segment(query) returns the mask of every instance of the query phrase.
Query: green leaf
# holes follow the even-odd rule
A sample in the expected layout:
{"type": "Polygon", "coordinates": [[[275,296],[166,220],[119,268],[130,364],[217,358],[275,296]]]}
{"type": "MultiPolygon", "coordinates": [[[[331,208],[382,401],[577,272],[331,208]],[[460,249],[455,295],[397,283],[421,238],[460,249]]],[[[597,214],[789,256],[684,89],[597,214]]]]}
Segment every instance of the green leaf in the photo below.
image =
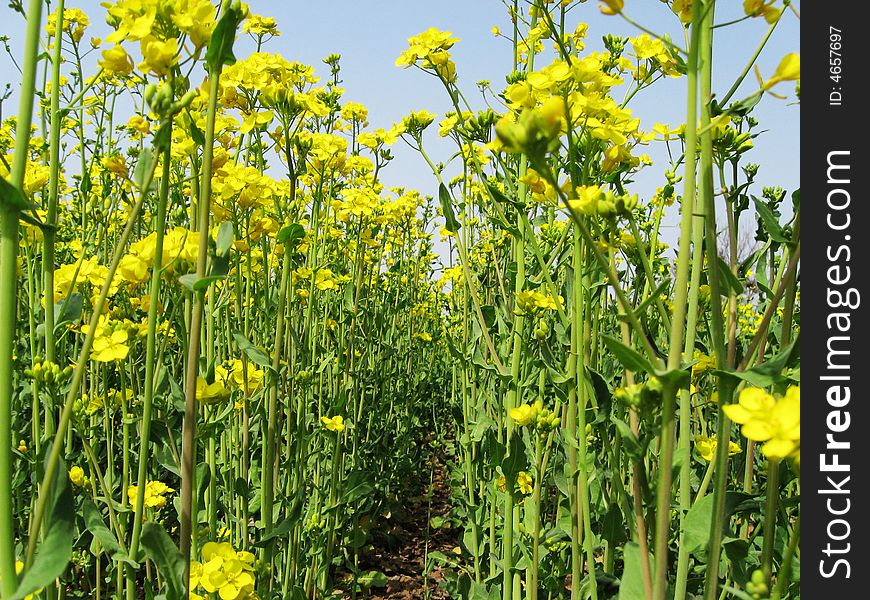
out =
{"type": "MultiPolygon", "coordinates": [[[[625,545],[623,552],[624,562],[623,575],[621,579],[619,590],[618,600],[643,600],[646,596],[643,578],[642,557],[638,543],[630,542],[625,545]]],[[[650,553],[650,572],[654,572],[654,559],[650,553]]]]}
{"type": "Polygon", "coordinates": [[[305,236],[305,231],[302,225],[295,223],[283,227],[278,232],[276,237],[277,241],[285,245],[291,245],[294,241],[303,239],[305,236]]]}
{"type": "Polygon", "coordinates": [[[763,95],[763,91],[760,90],[746,98],[729,106],[727,113],[736,114],[740,116],[744,116],[750,113],[753,108],[759,103],[763,95]]]}
{"type": "MultiPolygon", "coordinates": [[[[683,523],[684,541],[684,549],[694,554],[702,561],[706,561],[706,549],[711,528],[713,507],[713,495],[709,494],[703,498],[697,501],[693,507],[687,513],[683,523]]],[[[755,497],[741,492],[726,491],[723,525],[727,525],[728,519],[742,503],[755,497]]]]}
{"type": "Polygon", "coordinates": [[[77,322],[80,320],[83,307],[83,295],[77,292],[74,292],[62,302],[54,304],[55,324],[55,334],[68,324],[77,322]]]}
{"type": "Polygon", "coordinates": [[[386,586],[390,579],[383,573],[379,571],[366,571],[357,578],[357,582],[364,587],[368,588],[373,587],[382,587],[386,586]]]}
{"type": "Polygon", "coordinates": [[[201,292],[207,289],[209,285],[217,281],[225,279],[226,275],[211,275],[200,278],[197,277],[195,273],[178,276],[178,281],[191,292],[201,292]]]}
{"type": "Polygon", "coordinates": [[[209,73],[215,73],[225,65],[233,65],[236,61],[233,51],[233,46],[238,26],[245,16],[242,9],[231,5],[217,23],[211,37],[206,54],[206,62],[209,73]]]}
{"type": "Polygon", "coordinates": [[[225,221],[219,226],[216,238],[216,252],[217,256],[223,257],[227,255],[234,241],[234,234],[233,225],[230,221],[225,221]]]}
{"type": "Polygon", "coordinates": [[[777,218],[768,206],[762,201],[756,198],[753,198],[757,213],[763,225],[765,230],[773,241],[781,243],[788,243],[791,241],[783,235],[781,226],[779,224],[777,218]]]}
{"type": "Polygon", "coordinates": [[[633,460],[638,461],[642,460],[643,456],[643,449],[637,437],[628,424],[611,414],[611,420],[615,425],[620,436],[623,442],[623,447],[627,453],[633,460]]]}
{"type": "Polygon", "coordinates": [[[3,177],[0,177],[0,209],[28,210],[38,208],[37,205],[29,203],[22,192],[3,177]]]}
{"type": "Polygon", "coordinates": [[[256,346],[246,338],[242,332],[238,330],[233,330],[232,335],[238,347],[253,363],[271,370],[271,360],[267,354],[256,346]]]}
{"type": "Polygon", "coordinates": [[[171,121],[166,121],[160,126],[153,139],[153,146],[158,151],[162,151],[169,147],[171,143],[171,121]]]}
{"type": "Polygon", "coordinates": [[[674,369],[669,371],[659,370],[655,370],[655,376],[666,386],[670,386],[674,389],[689,388],[691,376],[690,369],[674,369]]]}
{"type": "Polygon", "coordinates": [[[512,489],[512,482],[516,482],[516,477],[518,473],[526,468],[526,464],[525,447],[519,431],[515,431],[511,438],[509,451],[502,461],[501,464],[502,471],[508,483],[508,490],[512,489]]]}
{"type": "Polygon", "coordinates": [[[59,459],[50,488],[42,493],[50,493],[46,511],[47,519],[43,530],[45,535],[38,547],[34,561],[28,570],[24,573],[17,589],[8,600],[19,600],[50,584],[65,571],[71,557],[75,530],[75,503],[70,484],[67,469],[62,459],[59,459]]]}
{"type": "Polygon", "coordinates": [[[602,521],[602,528],[601,537],[605,540],[613,547],[618,547],[629,539],[626,528],[626,521],[618,505],[614,503],[610,505],[602,521]]]}
{"type": "Polygon", "coordinates": [[[654,303],[667,289],[671,282],[668,278],[659,284],[654,291],[635,308],[636,314],[644,314],[648,307],[654,303]]]}
{"type": "Polygon", "coordinates": [[[301,499],[296,498],[292,503],[287,517],[279,524],[273,528],[271,532],[260,537],[259,541],[254,544],[255,547],[264,547],[273,539],[285,536],[293,529],[300,519],[303,507],[301,499]]]}
{"type": "Polygon", "coordinates": [[[741,379],[757,387],[765,388],[779,382],[782,378],[781,373],[786,367],[793,366],[799,358],[799,334],[794,341],[772,358],[743,372],[731,370],[714,370],[713,373],[719,376],[741,379]]]}
{"type": "Polygon", "coordinates": [[[358,471],[350,474],[347,479],[346,485],[346,489],[342,495],[340,502],[350,504],[361,498],[369,495],[375,490],[370,481],[372,479],[369,473],[358,471]]]}
{"type": "Polygon", "coordinates": [[[640,372],[653,373],[655,370],[653,366],[647,359],[637,352],[625,345],[620,341],[607,335],[602,335],[601,337],[608,349],[627,370],[635,372],[640,372]]]}
{"type": "Polygon", "coordinates": [[[143,525],[141,536],[141,544],[147,556],[155,563],[165,585],[167,598],[182,598],[186,597],[184,582],[185,559],[182,555],[162,526],[150,520],[143,525]]]}
{"type": "Polygon", "coordinates": [[[142,191],[147,179],[153,171],[156,159],[154,151],[150,148],[146,147],[140,153],[135,167],[133,173],[133,181],[141,192],[142,191]]]}
{"type": "Polygon", "coordinates": [[[199,128],[196,124],[194,119],[189,109],[188,112],[188,118],[187,122],[189,126],[189,133],[191,138],[195,144],[201,147],[205,145],[205,140],[204,133],[199,128]]]}
{"type": "Polygon", "coordinates": [[[723,285],[721,291],[723,296],[732,293],[736,296],[738,296],[743,293],[744,286],[732,271],[728,265],[722,258],[717,256],[717,262],[719,278],[723,285]]]}
{"type": "Polygon", "coordinates": [[[117,539],[110,529],[106,526],[97,507],[89,498],[85,498],[82,503],[83,515],[86,528],[100,544],[102,551],[114,559],[125,562],[138,569],[139,564],[129,558],[127,552],[123,550],[117,539]]]}
{"type": "Polygon", "coordinates": [[[452,204],[452,200],[448,190],[442,182],[439,186],[439,198],[444,218],[445,218],[445,228],[450,232],[455,233],[460,229],[460,225],[456,219],[452,204]]]}

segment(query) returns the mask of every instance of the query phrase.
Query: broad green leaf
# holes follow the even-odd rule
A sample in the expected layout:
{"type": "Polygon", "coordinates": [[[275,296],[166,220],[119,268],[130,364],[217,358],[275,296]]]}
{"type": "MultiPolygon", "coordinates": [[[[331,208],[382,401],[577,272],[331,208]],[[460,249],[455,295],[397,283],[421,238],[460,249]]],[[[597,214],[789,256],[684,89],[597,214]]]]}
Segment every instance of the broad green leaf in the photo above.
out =
{"type": "Polygon", "coordinates": [[[258,541],[253,545],[256,547],[265,547],[271,540],[285,536],[292,530],[299,521],[302,511],[303,504],[300,498],[296,498],[292,503],[287,517],[281,521],[278,525],[274,527],[270,533],[262,535],[258,541]]]}
{"type": "MultiPolygon", "coordinates": [[[[708,494],[697,502],[688,512],[683,522],[684,542],[684,548],[698,557],[701,561],[706,561],[706,550],[711,528],[713,505],[713,494],[708,494]]],[[[741,492],[729,491],[726,494],[724,511],[725,515],[724,524],[727,525],[728,519],[739,507],[743,503],[755,497],[741,492]]]]}
{"type": "Polygon", "coordinates": [[[154,148],[158,151],[162,151],[169,147],[171,143],[171,121],[166,121],[160,126],[153,139],[154,148]]]}
{"type": "Polygon", "coordinates": [[[224,221],[219,226],[216,238],[216,255],[222,257],[227,255],[234,241],[234,235],[233,224],[228,221],[224,221]]]}
{"type": "Polygon", "coordinates": [[[776,217],[769,207],[761,200],[754,198],[754,202],[757,213],[767,233],[773,241],[781,243],[788,243],[791,241],[783,235],[783,231],[776,217]]]}
{"type": "Polygon", "coordinates": [[[295,240],[302,240],[305,236],[305,231],[302,225],[295,223],[283,227],[278,232],[276,237],[277,241],[283,244],[288,245],[292,244],[295,240]]]}
{"type": "Polygon", "coordinates": [[[195,273],[178,276],[178,281],[191,292],[201,292],[208,288],[208,286],[217,281],[225,279],[225,275],[211,275],[200,278],[197,277],[195,273]]]}
{"type": "Polygon", "coordinates": [[[76,291],[61,302],[54,304],[55,324],[55,333],[59,332],[62,328],[69,324],[78,322],[81,318],[83,306],[83,295],[76,291]]]}
{"type": "Polygon", "coordinates": [[[460,225],[456,219],[452,204],[452,200],[448,190],[442,182],[439,187],[439,198],[445,222],[445,228],[450,232],[455,233],[460,229],[460,225]]]}
{"type": "Polygon", "coordinates": [[[97,507],[89,498],[85,498],[82,503],[83,515],[86,527],[93,536],[100,544],[102,551],[114,559],[125,562],[138,569],[139,564],[129,558],[127,552],[123,550],[117,539],[110,529],[106,526],[97,507]]]}
{"type": "Polygon", "coordinates": [[[640,372],[653,373],[655,370],[652,364],[643,356],[617,339],[607,335],[602,334],[601,337],[608,349],[627,370],[635,372],[640,372]]]}
{"type": "Polygon", "coordinates": [[[57,465],[50,489],[42,492],[50,494],[46,512],[47,518],[44,528],[44,538],[37,548],[34,562],[23,575],[16,591],[8,600],[19,600],[50,584],[65,571],[71,557],[75,530],[75,503],[69,480],[67,468],[61,458],[57,465]]]}
{"type": "Polygon", "coordinates": [[[799,358],[799,335],[794,341],[772,358],[743,372],[732,370],[714,370],[715,375],[740,379],[758,387],[766,388],[782,380],[781,372],[786,368],[795,364],[799,358]]]}
{"type": "Polygon", "coordinates": [[[182,598],[186,597],[184,582],[185,561],[182,555],[162,526],[152,521],[148,521],[143,526],[141,536],[141,544],[147,556],[155,563],[165,585],[167,598],[182,598]]]}
{"type": "Polygon", "coordinates": [[[521,471],[526,469],[526,462],[525,447],[519,430],[515,430],[511,438],[509,451],[501,463],[502,471],[508,483],[508,490],[512,489],[512,483],[515,482],[517,474],[521,471]]]}
{"type": "Polygon", "coordinates": [[[139,154],[137,162],[133,172],[133,181],[141,192],[147,180],[152,173],[155,166],[156,158],[154,151],[150,148],[146,146],[139,154]]]}
{"type": "Polygon", "coordinates": [[[0,177],[0,209],[12,209],[20,211],[38,208],[37,205],[29,203],[22,192],[3,177],[0,177]]]}
{"type": "Polygon", "coordinates": [[[233,46],[238,26],[245,16],[243,9],[231,5],[219,20],[212,34],[205,57],[209,73],[216,73],[225,65],[233,65],[236,61],[233,51],[233,46]]]}
{"type": "MultiPolygon", "coordinates": [[[[618,600],[645,600],[646,594],[643,579],[642,556],[638,544],[630,542],[625,545],[623,552],[624,562],[623,575],[620,582],[618,600]]],[[[654,572],[654,558],[650,553],[650,572],[654,572]]]]}
{"type": "Polygon", "coordinates": [[[648,307],[654,303],[667,289],[671,283],[670,279],[666,279],[658,285],[654,291],[635,308],[635,312],[640,315],[645,313],[648,307]]]}
{"type": "Polygon", "coordinates": [[[232,335],[238,347],[253,363],[266,368],[271,369],[271,360],[267,354],[256,346],[246,338],[242,332],[238,330],[233,330],[232,335]]]}
{"type": "Polygon", "coordinates": [[[643,449],[637,437],[628,424],[611,414],[611,420],[615,425],[620,436],[623,442],[623,447],[629,456],[637,462],[643,458],[643,449]]]}
{"type": "Polygon", "coordinates": [[[743,285],[722,258],[717,256],[717,262],[719,278],[722,285],[721,291],[722,295],[728,295],[732,292],[736,297],[743,293],[744,287],[743,285]]]}

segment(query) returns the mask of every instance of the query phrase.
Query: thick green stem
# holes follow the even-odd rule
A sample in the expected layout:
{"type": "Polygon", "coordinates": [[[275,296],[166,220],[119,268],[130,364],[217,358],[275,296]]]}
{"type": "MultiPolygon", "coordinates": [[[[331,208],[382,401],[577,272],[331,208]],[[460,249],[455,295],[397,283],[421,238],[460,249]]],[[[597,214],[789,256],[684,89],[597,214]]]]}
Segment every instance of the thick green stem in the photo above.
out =
{"type": "MultiPolygon", "coordinates": [[[[671,323],[668,360],[668,370],[678,369],[681,362],[689,296],[697,296],[697,289],[689,289],[690,248],[696,192],[697,140],[696,127],[691,126],[697,122],[699,48],[701,21],[701,11],[697,10],[692,27],[692,39],[688,60],[688,83],[686,121],[689,125],[686,130],[686,159],[683,196],[681,206],[681,224],[675,286],[673,317],[671,323]]],[[[668,565],[667,557],[670,528],[670,511],[674,433],[674,420],[675,388],[666,385],[663,394],[662,421],[656,507],[654,600],[663,600],[665,596],[668,565]]]]}
{"type": "MultiPolygon", "coordinates": [[[[196,442],[195,438],[197,409],[196,384],[199,371],[200,341],[204,308],[204,293],[195,293],[190,323],[187,360],[185,370],[185,406],[182,436],[181,486],[180,499],[181,508],[180,523],[180,549],[185,562],[184,587],[189,590],[189,576],[193,530],[192,526],[193,492],[195,481],[194,465],[196,453],[196,442]]],[[[208,261],[208,249],[212,178],[213,152],[217,106],[221,69],[220,65],[209,74],[209,95],[205,129],[196,226],[199,232],[196,272],[197,279],[205,278],[208,261]]]]}
{"type": "Polygon", "coordinates": [[[760,565],[769,586],[772,574],[774,545],[776,540],[777,512],[779,497],[779,479],[780,461],[771,457],[768,461],[766,488],[766,499],[763,526],[763,535],[762,550],[760,558],[760,565]]]}
{"type": "MultiPolygon", "coordinates": [[[[137,494],[134,507],[134,514],[143,515],[147,470],[150,457],[150,438],[153,406],[156,353],[156,333],[159,313],[163,250],[171,166],[171,144],[167,144],[163,151],[163,163],[157,207],[155,230],[156,234],[154,260],[151,277],[150,302],[148,313],[146,347],[145,375],[137,477],[137,494]]],[[[143,519],[135,518],[130,546],[130,557],[135,561],[138,550],[143,519]]],[[[127,565],[127,600],[136,600],[135,571],[132,566],[127,565]]],[[[170,140],[172,135],[166,135],[170,140]]]]}
{"type": "MultiPolygon", "coordinates": [[[[291,252],[285,252],[278,296],[277,318],[272,361],[272,367],[270,387],[267,411],[267,427],[262,459],[263,470],[262,479],[263,484],[262,493],[262,517],[265,536],[270,534],[274,524],[273,510],[274,498],[275,440],[276,437],[278,392],[280,385],[280,378],[277,374],[280,366],[281,351],[284,333],[284,328],[286,299],[291,269],[291,252]]],[[[267,565],[271,564],[273,547],[271,543],[264,547],[263,562],[267,565]]],[[[271,585],[267,583],[266,590],[270,589],[271,585]]],[[[271,582],[272,578],[266,578],[271,582]]]]}
{"type": "MultiPolygon", "coordinates": [[[[12,449],[13,445],[12,414],[14,382],[13,359],[16,336],[17,310],[17,273],[19,210],[10,198],[4,198],[0,204],[0,481],[4,482],[0,487],[0,571],[5,575],[0,582],[0,597],[11,596],[17,587],[14,547],[15,543],[14,509],[15,497],[12,487],[5,482],[12,482],[12,449]]],[[[12,186],[23,193],[23,187],[28,157],[28,147],[32,117],[42,6],[42,0],[30,0],[27,13],[27,24],[18,120],[10,181],[12,186]]]]}
{"type": "MultiPolygon", "coordinates": [[[[14,377],[12,356],[15,352],[15,348],[18,296],[18,207],[14,205],[12,198],[4,198],[0,206],[0,571],[5,575],[0,583],[0,597],[11,596],[18,584],[15,574],[15,529],[13,513],[15,504],[12,486],[12,402],[14,377]]],[[[18,122],[15,128],[15,152],[12,159],[11,184],[23,193],[25,172],[27,167],[27,151],[30,138],[30,124],[33,114],[33,94],[36,75],[36,65],[39,48],[39,27],[42,14],[42,0],[30,0],[27,11],[27,36],[25,43],[18,122]]]]}

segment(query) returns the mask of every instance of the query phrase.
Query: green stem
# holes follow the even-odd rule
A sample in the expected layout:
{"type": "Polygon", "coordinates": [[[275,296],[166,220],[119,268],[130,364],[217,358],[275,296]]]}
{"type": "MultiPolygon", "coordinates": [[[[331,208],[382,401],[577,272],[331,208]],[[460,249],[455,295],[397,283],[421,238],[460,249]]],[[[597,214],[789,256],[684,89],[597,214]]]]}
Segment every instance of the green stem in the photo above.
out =
{"type": "Polygon", "coordinates": [[[766,488],[766,499],[764,516],[762,550],[760,558],[760,565],[769,586],[772,574],[773,553],[776,535],[777,517],[777,508],[779,500],[779,477],[780,461],[771,457],[768,461],[766,488]]]}
{"type": "MultiPolygon", "coordinates": [[[[15,541],[14,508],[16,495],[9,483],[13,480],[12,458],[13,438],[12,411],[14,388],[13,358],[16,338],[17,310],[17,272],[19,209],[7,198],[0,205],[0,481],[8,483],[0,485],[0,571],[5,575],[0,582],[0,597],[10,597],[18,586],[15,574],[15,541]]],[[[10,181],[11,185],[22,193],[28,157],[28,147],[33,109],[36,71],[42,9],[42,0],[29,0],[27,15],[27,24],[18,120],[10,181]]]]}
{"type": "MultiPolygon", "coordinates": [[[[143,515],[147,469],[150,458],[150,439],[154,392],[156,341],[156,333],[159,313],[163,250],[168,198],[171,161],[171,142],[163,150],[162,175],[157,203],[154,262],[151,275],[150,305],[148,311],[144,392],[137,479],[137,496],[135,501],[134,514],[143,515]]],[[[130,558],[135,561],[138,552],[142,523],[142,518],[133,518],[134,523],[130,547],[130,558]]],[[[127,600],[136,600],[135,570],[128,563],[127,568],[127,600]]],[[[171,139],[171,129],[167,134],[167,138],[171,139]]],[[[169,120],[167,127],[172,127],[169,120]]]]}
{"type": "Polygon", "coordinates": [[[800,515],[798,515],[789,542],[780,571],[779,571],[776,583],[776,588],[771,596],[771,600],[780,600],[788,587],[790,580],[793,559],[795,555],[800,538],[800,515]]]}
{"type": "MultiPolygon", "coordinates": [[[[204,308],[204,293],[195,293],[190,322],[187,360],[185,368],[185,406],[182,430],[182,446],[180,508],[180,548],[185,564],[183,581],[185,589],[189,589],[189,578],[193,529],[192,525],[193,513],[194,465],[196,454],[196,417],[197,413],[196,384],[199,369],[200,341],[204,308]]],[[[199,202],[196,226],[199,232],[196,272],[197,279],[205,278],[208,261],[208,249],[212,178],[213,152],[219,83],[222,67],[220,63],[209,75],[209,97],[207,109],[198,202],[199,202]]],[[[223,1],[220,14],[227,10],[228,3],[223,1]]]]}

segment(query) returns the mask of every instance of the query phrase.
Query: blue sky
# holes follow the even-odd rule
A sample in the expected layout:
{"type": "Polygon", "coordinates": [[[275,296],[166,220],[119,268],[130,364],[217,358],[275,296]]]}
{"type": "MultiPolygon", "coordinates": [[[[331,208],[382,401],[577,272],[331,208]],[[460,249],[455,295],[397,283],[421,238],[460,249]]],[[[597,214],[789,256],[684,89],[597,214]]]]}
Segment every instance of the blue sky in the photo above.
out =
{"type": "MultiPolygon", "coordinates": [[[[415,69],[405,70],[394,65],[397,55],[407,47],[407,38],[433,26],[450,31],[461,40],[452,49],[461,86],[470,100],[478,97],[475,82],[486,79],[499,91],[511,66],[510,42],[491,34],[492,25],[511,31],[506,5],[498,0],[328,0],[323,2],[268,0],[249,0],[252,12],[276,17],[282,35],[270,41],[264,50],[282,54],[287,58],[314,65],[319,75],[329,74],[321,59],[334,52],[341,54],[344,99],[367,105],[371,127],[388,126],[413,110],[425,109],[442,116],[449,108],[448,99],[437,80],[415,69]]],[[[766,96],[754,113],[765,132],[757,138],[748,160],[762,165],[755,192],[760,195],[762,185],[779,185],[790,192],[799,187],[800,145],[799,106],[794,103],[794,83],[782,83],[774,90],[789,96],[787,101],[766,96]]],[[[748,60],[768,27],[760,17],[716,30],[714,69],[715,90],[721,98],[748,60]]],[[[658,83],[629,104],[645,130],[657,122],[680,123],[685,112],[685,78],[658,83]]],[[[392,149],[397,158],[382,174],[386,185],[404,185],[434,196],[437,185],[421,158],[400,142],[392,149]]],[[[589,23],[588,48],[599,50],[604,33],[634,36],[641,32],[620,18],[600,15],[596,0],[590,0],[570,11],[566,22],[572,27],[581,21],[589,23]]],[[[626,13],[650,30],[682,40],[679,21],[660,0],[626,0],[626,13]]],[[[782,56],[789,52],[799,52],[799,20],[788,11],[758,61],[763,75],[771,75],[782,56]]],[[[0,35],[7,35],[16,57],[20,56],[24,22],[4,4],[0,11],[0,35]]],[[[66,6],[81,8],[92,17],[87,37],[108,35],[103,9],[96,0],[72,0],[66,6]]],[[[661,183],[666,163],[659,161],[637,176],[635,190],[645,201],[661,183]]],[[[742,1],[724,0],[718,3],[716,23],[726,22],[742,16],[742,1]]],[[[447,160],[453,147],[438,140],[434,127],[428,132],[427,147],[434,160],[447,160]]],[[[0,83],[17,85],[20,79],[8,55],[0,55],[0,83]]],[[[734,98],[741,99],[757,89],[756,77],[750,73],[734,98]]],[[[3,103],[4,117],[17,111],[17,95],[3,103]]],[[[661,148],[649,150],[655,160],[663,156],[661,148]]],[[[242,46],[236,56],[245,55],[242,46]]]]}

